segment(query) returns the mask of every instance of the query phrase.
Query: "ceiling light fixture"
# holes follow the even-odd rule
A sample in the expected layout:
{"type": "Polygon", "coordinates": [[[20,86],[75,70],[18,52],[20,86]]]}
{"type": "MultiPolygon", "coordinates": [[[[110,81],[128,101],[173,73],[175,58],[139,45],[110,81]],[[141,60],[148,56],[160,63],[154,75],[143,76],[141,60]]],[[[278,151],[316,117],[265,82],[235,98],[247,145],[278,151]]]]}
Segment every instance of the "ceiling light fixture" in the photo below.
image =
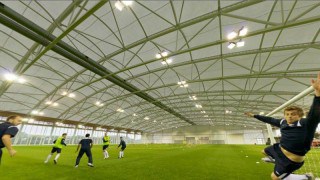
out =
{"type": "Polygon", "coordinates": [[[247,34],[248,30],[247,28],[243,27],[239,30],[239,36],[245,36],[247,34]]]}
{"type": "Polygon", "coordinates": [[[187,85],[186,81],[179,81],[177,84],[181,87],[188,87],[188,83],[187,85]]]}
{"type": "MultiPolygon", "coordinates": [[[[232,31],[229,35],[228,33],[227,39],[230,40],[237,38],[240,39],[237,37],[243,37],[247,34],[248,30],[248,28],[247,28],[243,26],[243,27],[239,28],[241,29],[236,32],[237,31],[232,31]]],[[[235,47],[242,47],[246,44],[245,43],[241,38],[239,41],[235,40],[236,41],[229,41],[228,46],[229,49],[233,49],[235,47]]]]}
{"type": "Polygon", "coordinates": [[[190,98],[188,99],[193,100],[197,100],[197,97],[194,95],[188,97],[190,98]]]}
{"type": "Polygon", "coordinates": [[[30,113],[36,115],[39,113],[37,110],[34,110],[30,113]]]}
{"type": "Polygon", "coordinates": [[[124,7],[124,5],[119,1],[118,0],[115,4],[115,7],[120,11],[122,11],[124,7]]]}
{"type": "Polygon", "coordinates": [[[5,74],[4,76],[6,80],[11,82],[12,81],[16,80],[18,77],[14,74],[10,73],[5,74]]]}
{"type": "Polygon", "coordinates": [[[120,11],[122,11],[124,7],[126,7],[127,5],[127,7],[132,5],[133,3],[133,1],[122,1],[118,0],[117,2],[116,0],[115,7],[120,11]]]}
{"type": "Polygon", "coordinates": [[[162,59],[161,63],[164,65],[165,65],[169,64],[173,62],[172,58],[167,58],[168,54],[169,54],[168,51],[164,50],[156,54],[156,58],[158,59],[162,59]]]}
{"type": "Polygon", "coordinates": [[[26,82],[27,81],[23,78],[16,75],[12,73],[8,73],[4,74],[4,76],[5,80],[9,82],[13,82],[15,81],[22,84],[26,82]]]}
{"type": "Polygon", "coordinates": [[[202,105],[198,104],[196,104],[195,107],[198,108],[202,108],[202,105]]]}
{"type": "Polygon", "coordinates": [[[236,45],[237,44],[233,42],[229,42],[228,47],[229,49],[233,49],[236,45]]]}
{"type": "Polygon", "coordinates": [[[237,45],[235,46],[239,47],[243,47],[245,43],[243,40],[241,40],[235,44],[237,45]]]}
{"type": "Polygon", "coordinates": [[[52,103],[52,101],[48,101],[44,103],[47,105],[51,105],[52,103]]]}
{"type": "Polygon", "coordinates": [[[163,65],[170,64],[172,63],[172,59],[170,58],[168,59],[166,59],[161,62],[163,65]]]}
{"type": "Polygon", "coordinates": [[[226,115],[227,114],[231,114],[233,112],[229,110],[225,110],[226,115]]]}
{"type": "Polygon", "coordinates": [[[44,115],[44,112],[41,112],[37,110],[32,110],[31,114],[36,115],[42,115],[40,116],[44,115]]]}
{"type": "Polygon", "coordinates": [[[234,31],[232,31],[232,32],[228,34],[227,39],[230,40],[235,39],[233,38],[237,37],[238,34],[234,31]]]}
{"type": "Polygon", "coordinates": [[[69,95],[68,93],[68,97],[73,98],[76,96],[74,93],[70,93],[69,95]]]}
{"type": "Polygon", "coordinates": [[[124,112],[124,110],[120,108],[119,107],[116,111],[120,112],[124,112]]]}
{"type": "Polygon", "coordinates": [[[22,84],[26,82],[27,81],[23,78],[18,78],[18,80],[17,81],[22,84]]]}

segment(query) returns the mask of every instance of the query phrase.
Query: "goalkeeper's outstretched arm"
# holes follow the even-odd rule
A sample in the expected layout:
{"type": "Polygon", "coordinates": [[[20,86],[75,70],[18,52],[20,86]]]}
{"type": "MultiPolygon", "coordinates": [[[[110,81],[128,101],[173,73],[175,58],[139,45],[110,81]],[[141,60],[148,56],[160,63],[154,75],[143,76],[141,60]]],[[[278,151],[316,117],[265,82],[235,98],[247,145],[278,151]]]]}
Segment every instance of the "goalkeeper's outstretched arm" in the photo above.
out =
{"type": "Polygon", "coordinates": [[[266,116],[256,115],[250,112],[245,112],[245,116],[246,115],[249,117],[253,117],[263,122],[270,124],[274,126],[280,127],[280,125],[281,119],[277,119],[270,117],[266,116]]]}

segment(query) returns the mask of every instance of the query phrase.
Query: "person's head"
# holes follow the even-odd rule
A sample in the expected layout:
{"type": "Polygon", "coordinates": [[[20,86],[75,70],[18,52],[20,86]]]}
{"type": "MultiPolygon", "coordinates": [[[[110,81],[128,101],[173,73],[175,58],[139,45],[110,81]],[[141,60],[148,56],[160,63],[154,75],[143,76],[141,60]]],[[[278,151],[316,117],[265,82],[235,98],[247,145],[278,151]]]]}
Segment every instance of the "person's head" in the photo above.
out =
{"type": "Polygon", "coordinates": [[[90,137],[90,134],[86,134],[85,137],[90,137]]]}
{"type": "Polygon", "coordinates": [[[63,132],[62,137],[66,138],[67,134],[68,133],[64,133],[63,132]]]}
{"type": "Polygon", "coordinates": [[[120,140],[123,140],[123,137],[120,137],[120,140]]]}
{"type": "Polygon", "coordinates": [[[22,117],[17,115],[11,115],[13,116],[9,116],[6,121],[11,123],[12,124],[16,126],[21,124],[22,122],[22,117]]]}
{"type": "Polygon", "coordinates": [[[290,124],[300,120],[303,117],[304,113],[302,109],[302,108],[295,106],[289,106],[284,109],[284,114],[286,121],[290,124]]]}
{"type": "Polygon", "coordinates": [[[107,136],[107,132],[105,132],[105,136],[107,136]]]}

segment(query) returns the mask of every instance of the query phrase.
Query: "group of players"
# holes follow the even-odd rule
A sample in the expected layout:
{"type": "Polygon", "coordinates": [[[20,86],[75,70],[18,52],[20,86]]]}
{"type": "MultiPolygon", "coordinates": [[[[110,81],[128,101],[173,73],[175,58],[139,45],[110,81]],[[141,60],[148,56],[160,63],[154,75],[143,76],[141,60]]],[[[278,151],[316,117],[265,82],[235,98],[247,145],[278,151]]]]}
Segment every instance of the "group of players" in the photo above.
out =
{"type": "MultiPolygon", "coordinates": [[[[76,159],[75,167],[77,168],[79,165],[81,159],[84,154],[85,153],[88,158],[88,166],[93,167],[94,167],[91,149],[93,145],[93,142],[91,138],[90,140],[90,134],[86,134],[84,139],[82,139],[79,143],[76,150],[77,153],[80,148],[80,150],[76,159]]],[[[50,154],[49,154],[44,162],[44,163],[48,163],[51,157],[55,152],[57,153],[53,161],[56,165],[63,146],[67,146],[65,142],[66,137],[68,133],[63,133],[61,137],[57,138],[54,142],[54,144],[50,154]]],[[[106,132],[105,135],[102,139],[103,141],[103,148],[102,146],[104,158],[105,159],[109,158],[109,154],[107,150],[109,146],[110,142],[110,136],[108,136],[106,132]]],[[[124,157],[124,151],[126,148],[126,144],[122,137],[120,137],[120,143],[117,148],[121,147],[118,158],[120,159],[124,157]]]]}
{"type": "MultiPolygon", "coordinates": [[[[2,152],[2,148],[6,147],[8,151],[10,156],[12,157],[16,154],[16,150],[13,149],[11,140],[18,132],[18,128],[16,127],[22,123],[22,117],[17,115],[8,117],[6,122],[0,124],[0,163],[1,165],[2,152]]],[[[91,150],[93,143],[92,139],[90,139],[90,134],[86,134],[84,139],[80,140],[80,141],[77,147],[76,152],[80,149],[80,150],[76,159],[75,168],[78,167],[81,159],[84,154],[85,153],[88,158],[88,166],[94,167],[92,155],[91,150]]],[[[63,133],[62,136],[58,137],[54,142],[51,152],[43,163],[47,163],[55,152],[57,153],[54,159],[54,164],[57,164],[59,158],[63,147],[68,145],[64,142],[68,133],[63,133]]],[[[106,132],[105,135],[102,140],[103,140],[103,148],[102,146],[103,151],[104,159],[110,158],[107,149],[110,143],[110,136],[108,136],[106,132]]],[[[120,137],[120,143],[117,148],[121,147],[118,158],[120,159],[124,157],[124,151],[126,148],[126,143],[122,137],[120,137]]]]}
{"type": "MultiPolygon", "coordinates": [[[[317,127],[320,122],[320,72],[316,79],[312,79],[311,82],[315,94],[312,105],[306,118],[302,118],[304,114],[301,108],[294,106],[287,107],[284,111],[284,119],[276,119],[271,117],[256,115],[250,112],[244,113],[249,117],[253,117],[261,121],[280,128],[281,134],[280,142],[265,148],[262,152],[266,157],[264,160],[275,164],[274,170],[271,174],[271,178],[274,180],[284,179],[289,180],[297,180],[314,179],[312,173],[308,174],[293,174],[293,172],[301,168],[304,163],[305,156],[309,150],[317,127]]],[[[18,131],[17,125],[21,124],[21,116],[10,116],[5,123],[0,124],[0,135],[1,139],[0,144],[0,161],[1,163],[2,148],[6,147],[11,157],[17,153],[12,147],[10,138],[14,137],[18,131]]],[[[93,167],[91,150],[92,144],[92,140],[89,138],[91,134],[87,134],[85,139],[80,140],[76,153],[80,149],[76,162],[75,167],[78,167],[80,160],[85,152],[88,157],[89,161],[87,165],[93,167]]],[[[53,162],[56,163],[60,155],[62,146],[65,145],[64,140],[67,134],[64,134],[57,139],[51,152],[48,156],[45,162],[46,164],[48,162],[54,152],[58,152],[53,162]]],[[[107,149],[111,139],[106,134],[103,138],[103,149],[104,159],[109,157],[107,149]]],[[[121,137],[121,141],[118,147],[122,146],[119,154],[119,158],[123,157],[126,146],[125,142],[121,137]]]]}

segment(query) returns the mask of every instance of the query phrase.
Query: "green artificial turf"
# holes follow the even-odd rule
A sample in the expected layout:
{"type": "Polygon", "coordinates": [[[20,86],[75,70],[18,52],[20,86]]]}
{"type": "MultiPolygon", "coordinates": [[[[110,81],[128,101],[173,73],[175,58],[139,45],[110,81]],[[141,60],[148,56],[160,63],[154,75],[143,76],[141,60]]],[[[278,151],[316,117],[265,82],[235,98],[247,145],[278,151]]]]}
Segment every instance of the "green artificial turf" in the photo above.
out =
{"type": "MultiPolygon", "coordinates": [[[[14,148],[18,151],[17,156],[10,158],[5,148],[4,152],[0,171],[0,180],[42,179],[47,180],[53,179],[58,180],[72,180],[81,179],[85,180],[92,179],[113,179],[160,180],[167,179],[169,180],[176,179],[180,180],[191,179],[201,180],[206,179],[212,179],[216,180],[221,179],[227,180],[232,179],[246,180],[259,178],[259,180],[270,179],[270,175],[273,170],[273,164],[264,163],[260,161],[262,156],[259,152],[266,146],[242,145],[129,145],[125,151],[125,157],[122,159],[118,159],[118,150],[114,144],[109,149],[110,159],[103,160],[102,145],[95,145],[92,151],[95,168],[87,167],[87,157],[84,155],[78,168],[74,168],[75,161],[77,154],[75,152],[76,146],[68,146],[63,149],[57,165],[53,163],[54,155],[48,164],[44,164],[44,161],[51,149],[51,146],[19,146],[14,148]]],[[[316,167],[320,167],[319,161],[320,153],[319,148],[318,151],[313,150],[311,154],[317,159],[318,166],[308,162],[305,166],[316,167]]],[[[305,169],[300,170],[305,172],[305,169]]]]}

